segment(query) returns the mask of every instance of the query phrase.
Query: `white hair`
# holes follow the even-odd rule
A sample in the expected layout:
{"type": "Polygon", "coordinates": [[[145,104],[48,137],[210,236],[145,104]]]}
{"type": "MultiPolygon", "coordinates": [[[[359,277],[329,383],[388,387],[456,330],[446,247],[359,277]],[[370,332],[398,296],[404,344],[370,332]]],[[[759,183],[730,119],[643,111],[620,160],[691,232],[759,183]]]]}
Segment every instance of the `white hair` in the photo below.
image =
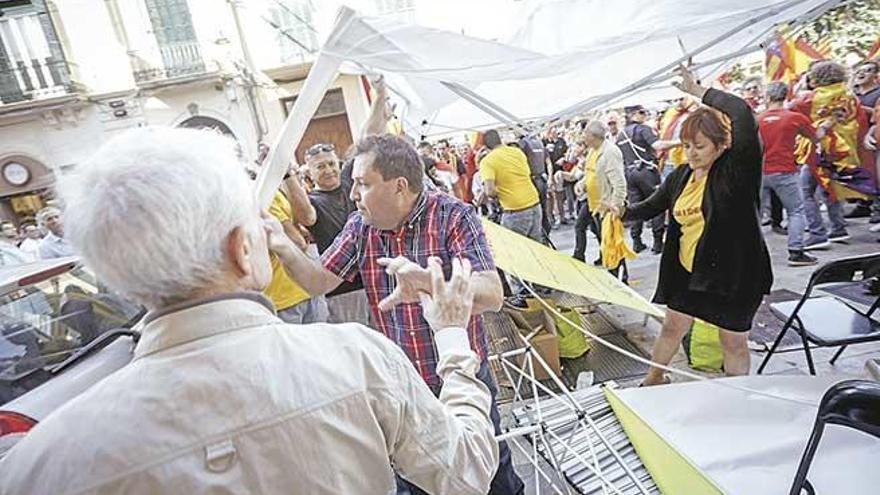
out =
{"type": "Polygon", "coordinates": [[[58,188],[66,206],[64,216],[65,236],[101,280],[117,290],[147,305],[159,306],[181,301],[228,278],[225,246],[230,232],[238,226],[253,234],[261,228],[256,200],[242,166],[237,159],[232,140],[207,131],[158,127],[146,127],[125,131],[102,146],[93,157],[61,180],[58,188]]]}
{"type": "Polygon", "coordinates": [[[39,211],[36,216],[37,222],[41,225],[45,225],[45,218],[51,214],[61,214],[61,210],[53,206],[47,206],[39,211]]]}
{"type": "Polygon", "coordinates": [[[584,130],[585,134],[594,136],[595,137],[604,138],[607,132],[607,127],[599,120],[592,120],[588,122],[584,130]]]}

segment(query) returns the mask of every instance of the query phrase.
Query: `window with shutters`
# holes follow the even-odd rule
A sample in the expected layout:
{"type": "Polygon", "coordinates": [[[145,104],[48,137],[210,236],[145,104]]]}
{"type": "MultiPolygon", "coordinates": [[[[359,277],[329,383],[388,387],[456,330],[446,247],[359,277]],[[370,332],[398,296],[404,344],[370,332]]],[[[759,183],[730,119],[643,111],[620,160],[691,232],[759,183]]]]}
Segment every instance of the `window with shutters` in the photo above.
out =
{"type": "Polygon", "coordinates": [[[281,62],[303,62],[319,49],[316,31],[313,25],[313,10],[308,0],[271,0],[272,5],[269,10],[270,17],[276,33],[275,37],[281,52],[281,62]]]}
{"type": "Polygon", "coordinates": [[[0,102],[7,103],[58,96],[68,93],[71,89],[69,69],[51,19],[47,11],[44,0],[34,0],[28,1],[17,0],[13,1],[0,1],[0,51],[0,102]]]}
{"type": "Polygon", "coordinates": [[[142,81],[177,77],[205,72],[205,65],[201,55],[201,50],[195,33],[187,0],[145,0],[153,32],[156,39],[161,57],[163,67],[144,70],[135,73],[136,79],[142,81]]]}

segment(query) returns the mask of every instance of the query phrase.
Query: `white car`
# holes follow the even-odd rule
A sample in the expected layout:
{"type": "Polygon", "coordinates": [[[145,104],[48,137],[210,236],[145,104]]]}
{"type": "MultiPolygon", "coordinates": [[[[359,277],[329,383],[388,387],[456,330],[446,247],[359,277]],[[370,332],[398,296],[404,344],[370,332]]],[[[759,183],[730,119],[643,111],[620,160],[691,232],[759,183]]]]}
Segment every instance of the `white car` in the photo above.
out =
{"type": "Polygon", "coordinates": [[[61,405],[129,362],[139,334],[133,327],[144,313],[142,308],[104,290],[89,271],[82,267],[76,258],[62,258],[0,268],[0,458],[36,424],[61,405]]]}

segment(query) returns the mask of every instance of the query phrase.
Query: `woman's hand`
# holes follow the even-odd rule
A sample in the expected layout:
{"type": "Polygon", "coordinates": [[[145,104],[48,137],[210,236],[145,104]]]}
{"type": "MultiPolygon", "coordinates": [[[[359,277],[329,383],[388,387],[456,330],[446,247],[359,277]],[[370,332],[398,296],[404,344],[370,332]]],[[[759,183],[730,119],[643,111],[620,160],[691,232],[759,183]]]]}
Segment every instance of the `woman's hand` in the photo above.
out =
{"type": "Polygon", "coordinates": [[[692,72],[686,67],[680,64],[675,73],[676,75],[681,77],[681,81],[673,81],[671,84],[680,90],[701,100],[708,89],[703,87],[692,72]]]}

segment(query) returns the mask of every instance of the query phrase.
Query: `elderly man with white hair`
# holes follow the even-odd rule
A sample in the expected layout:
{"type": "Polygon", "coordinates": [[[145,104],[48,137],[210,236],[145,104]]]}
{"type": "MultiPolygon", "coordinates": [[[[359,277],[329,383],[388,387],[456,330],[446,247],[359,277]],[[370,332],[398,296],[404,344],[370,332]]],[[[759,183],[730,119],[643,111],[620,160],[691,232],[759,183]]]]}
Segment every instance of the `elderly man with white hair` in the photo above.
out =
{"type": "MultiPolygon", "coordinates": [[[[579,209],[575,227],[576,242],[573,257],[584,262],[587,242],[587,229],[591,228],[597,239],[601,239],[601,213],[612,207],[623,207],[626,199],[626,183],[622,153],[614,143],[606,139],[607,128],[600,120],[593,120],[586,125],[582,137],[583,142],[589,150],[583,162],[582,176],[574,188],[582,190],[585,199],[579,202],[579,209]]],[[[601,264],[601,255],[595,264],[601,264]]]]}
{"type": "Polygon", "coordinates": [[[61,211],[57,208],[49,206],[38,212],[37,218],[40,225],[46,229],[47,233],[40,243],[39,252],[40,259],[50,259],[76,255],[74,248],[64,236],[63,222],[61,216],[61,211]]]}
{"type": "Polygon", "coordinates": [[[437,400],[399,348],[382,334],[357,324],[286,325],[274,314],[271,303],[259,293],[271,278],[269,251],[293,248],[278,222],[260,214],[253,192],[229,140],[205,131],[144,127],[116,137],[59,186],[66,203],[66,235],[88,265],[105,283],[148,306],[132,362],[64,405],[37,425],[0,463],[0,494],[167,493],[390,493],[395,487],[394,471],[432,493],[486,493],[499,457],[489,416],[490,394],[476,375],[478,364],[464,328],[470,318],[473,296],[469,263],[456,261],[448,283],[437,259],[430,260],[431,291],[420,296],[426,317],[433,328],[443,386],[437,400]]]}

